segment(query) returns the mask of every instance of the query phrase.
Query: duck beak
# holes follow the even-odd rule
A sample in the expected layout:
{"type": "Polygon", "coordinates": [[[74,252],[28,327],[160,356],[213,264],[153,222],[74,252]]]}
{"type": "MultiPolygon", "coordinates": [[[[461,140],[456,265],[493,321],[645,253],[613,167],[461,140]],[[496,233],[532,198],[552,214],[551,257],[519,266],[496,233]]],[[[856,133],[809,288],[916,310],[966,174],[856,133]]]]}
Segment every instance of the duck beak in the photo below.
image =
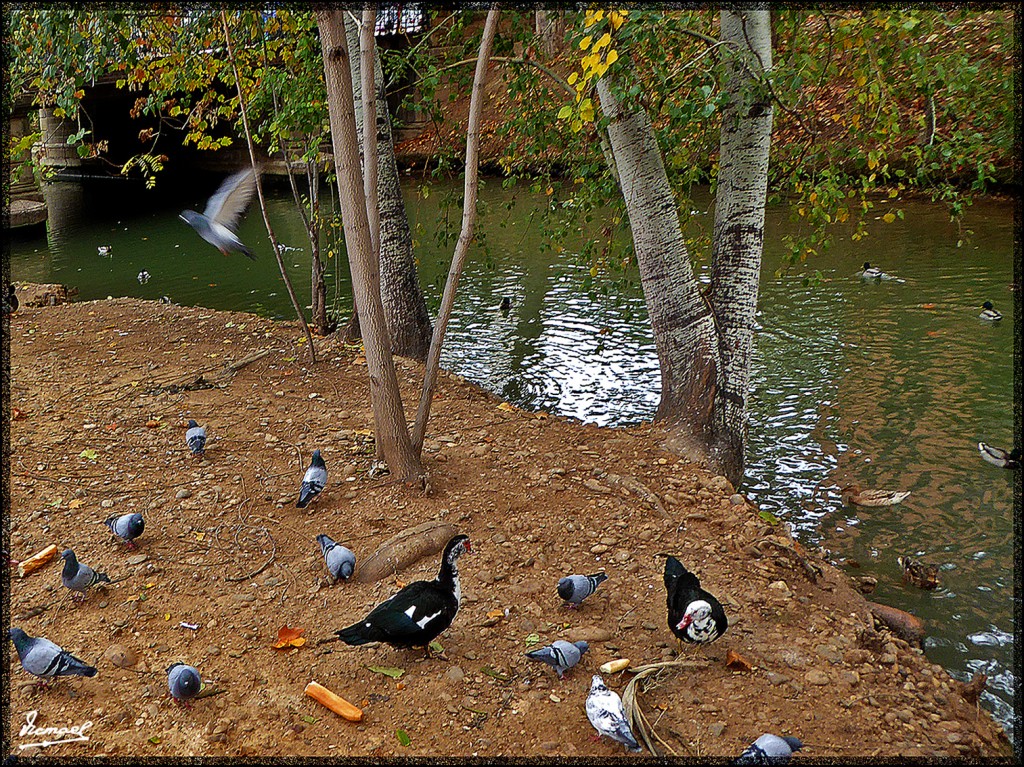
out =
{"type": "Polygon", "coordinates": [[[676,625],[677,630],[685,630],[692,622],[692,615],[684,615],[680,622],[676,625]]]}

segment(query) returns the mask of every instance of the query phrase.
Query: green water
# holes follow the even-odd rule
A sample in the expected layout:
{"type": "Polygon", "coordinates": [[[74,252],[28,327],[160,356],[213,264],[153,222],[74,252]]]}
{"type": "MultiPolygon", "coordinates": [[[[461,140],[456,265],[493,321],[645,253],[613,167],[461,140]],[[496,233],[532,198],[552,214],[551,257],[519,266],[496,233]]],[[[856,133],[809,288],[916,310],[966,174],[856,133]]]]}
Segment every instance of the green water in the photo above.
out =
{"type": "MultiPolygon", "coordinates": [[[[824,545],[853,575],[872,575],[880,581],[874,599],[911,611],[927,623],[926,655],[964,680],[980,669],[990,677],[983,703],[1013,733],[1015,580],[1014,485],[1021,475],[983,463],[975,447],[979,440],[1007,448],[1013,445],[1015,316],[1013,208],[988,201],[971,208],[966,225],[975,232],[968,246],[956,248],[957,232],[938,205],[905,205],[906,220],[871,225],[869,238],[858,243],[843,235],[815,264],[826,280],[806,287],[796,273],[775,276],[781,261],[780,237],[790,226],[783,210],[769,211],[753,370],[747,478],[742,489],[759,505],[794,525],[804,543],[824,545]],[[838,488],[850,483],[913,492],[901,506],[871,509],[842,506],[838,488]],[[896,556],[911,555],[941,565],[942,587],[931,593],[902,584],[896,556]],[[899,279],[864,284],[854,274],[867,259],[899,279]],[[989,298],[1005,317],[996,325],[979,321],[980,304],[989,298]]],[[[539,229],[531,217],[548,199],[525,191],[505,191],[492,179],[481,192],[489,212],[478,223],[489,252],[473,249],[466,267],[441,363],[515,403],[605,425],[630,425],[651,418],[659,397],[658,367],[642,297],[637,286],[609,298],[582,290],[583,268],[542,249],[539,229]],[[504,296],[513,302],[507,316],[496,309],[504,296]]],[[[130,296],[289,318],[293,316],[258,212],[250,212],[239,233],[260,258],[223,257],[176,217],[183,206],[201,209],[220,179],[197,177],[188,193],[170,190],[157,195],[110,182],[50,186],[51,219],[45,237],[16,239],[10,246],[11,274],[18,281],[57,282],[79,287],[81,299],[130,296]],[[100,245],[111,246],[110,258],[97,254],[100,245]],[[151,275],[144,285],[136,277],[142,269],[151,275]]],[[[439,246],[440,198],[459,187],[435,187],[425,199],[411,180],[405,188],[425,293],[435,311],[455,241],[439,246]]],[[[309,249],[286,188],[271,190],[270,215],[287,262],[303,303],[308,303],[309,249]]],[[[335,257],[328,265],[329,292],[350,307],[347,266],[335,257]]],[[[693,225],[710,226],[707,216],[695,215],[693,225]]],[[[460,211],[448,216],[457,228],[460,211]]]]}

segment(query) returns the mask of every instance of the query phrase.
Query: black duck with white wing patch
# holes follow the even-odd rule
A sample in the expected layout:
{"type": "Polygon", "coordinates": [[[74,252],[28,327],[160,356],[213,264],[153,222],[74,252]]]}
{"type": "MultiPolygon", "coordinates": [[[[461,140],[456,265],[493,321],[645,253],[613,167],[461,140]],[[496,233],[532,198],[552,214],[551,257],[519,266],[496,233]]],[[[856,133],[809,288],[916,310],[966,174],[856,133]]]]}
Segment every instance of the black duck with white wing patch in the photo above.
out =
{"type": "Polygon", "coordinates": [[[681,640],[688,643],[709,644],[725,633],[728,623],[724,610],[717,598],[702,588],[698,578],[690,572],[674,557],[669,555],[666,560],[664,579],[667,595],[668,624],[673,633],[681,640]]]}
{"type": "Polygon", "coordinates": [[[457,560],[465,552],[472,551],[467,535],[457,535],[450,540],[444,550],[438,575],[433,581],[417,581],[409,584],[390,598],[373,609],[365,618],[335,633],[348,645],[360,645],[372,642],[382,642],[401,648],[426,646],[451,625],[459,610],[461,595],[457,560]]]}

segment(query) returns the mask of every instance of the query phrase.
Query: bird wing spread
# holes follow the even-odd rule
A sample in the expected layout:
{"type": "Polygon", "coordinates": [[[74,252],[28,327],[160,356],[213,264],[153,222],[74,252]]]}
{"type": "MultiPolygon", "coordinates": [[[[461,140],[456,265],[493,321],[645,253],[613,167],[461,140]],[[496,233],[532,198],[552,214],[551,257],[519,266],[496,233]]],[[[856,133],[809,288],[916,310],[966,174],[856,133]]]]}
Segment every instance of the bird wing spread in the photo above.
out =
{"type": "Polygon", "coordinates": [[[233,232],[237,226],[238,220],[249,204],[256,189],[255,174],[251,168],[247,168],[228,177],[217,191],[210,199],[204,212],[207,218],[226,227],[233,232]]]}

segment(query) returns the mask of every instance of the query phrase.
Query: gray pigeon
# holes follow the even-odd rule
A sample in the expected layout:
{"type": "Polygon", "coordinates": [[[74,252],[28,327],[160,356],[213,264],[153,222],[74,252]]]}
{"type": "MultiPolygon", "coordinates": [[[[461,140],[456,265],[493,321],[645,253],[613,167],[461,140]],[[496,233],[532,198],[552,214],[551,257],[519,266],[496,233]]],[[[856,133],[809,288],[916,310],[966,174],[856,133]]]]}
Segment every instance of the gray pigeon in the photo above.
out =
{"type": "Polygon", "coordinates": [[[304,474],[296,507],[303,508],[324,489],[327,481],[327,471],[319,449],[313,451],[310,465],[304,474]]]}
{"type": "Polygon", "coordinates": [[[536,660],[540,660],[552,666],[558,674],[559,678],[563,678],[564,672],[575,666],[580,660],[582,656],[589,648],[588,642],[582,640],[572,643],[562,640],[556,640],[550,645],[525,653],[527,657],[536,660]]]}
{"type": "Polygon", "coordinates": [[[241,242],[236,233],[238,221],[248,206],[256,190],[256,176],[252,168],[245,168],[227,178],[208,202],[205,211],[201,214],[192,210],[184,210],[179,217],[192,226],[203,239],[216,247],[226,256],[233,251],[238,251],[255,261],[255,255],[241,242]]]}
{"type": "Polygon", "coordinates": [[[558,595],[566,602],[566,606],[573,609],[593,593],[602,582],[609,577],[603,572],[592,575],[583,575],[575,574],[561,578],[558,583],[557,590],[558,595]]]}
{"type": "Polygon", "coordinates": [[[14,644],[23,668],[28,672],[40,678],[44,686],[48,684],[47,680],[60,676],[79,676],[92,677],[97,674],[97,669],[85,663],[49,640],[40,637],[34,638],[27,635],[22,629],[12,627],[9,631],[9,635],[14,644]]]}
{"type": "Polygon", "coordinates": [[[144,519],[141,513],[129,513],[120,516],[114,515],[105,520],[105,524],[111,531],[115,535],[123,540],[131,548],[137,548],[134,539],[139,537],[143,533],[145,525],[144,519]]]}
{"type": "Polygon", "coordinates": [[[85,593],[89,588],[98,583],[111,583],[110,578],[104,573],[95,571],[90,567],[78,561],[73,551],[69,549],[63,552],[61,556],[64,561],[64,566],[62,572],[62,581],[64,586],[72,591],[72,598],[80,601],[85,599],[85,593]]]}
{"type": "Polygon", "coordinates": [[[180,662],[175,662],[167,668],[169,690],[172,697],[178,702],[188,707],[188,701],[198,695],[202,687],[202,681],[198,669],[180,662]]]}
{"type": "Polygon", "coordinates": [[[186,434],[186,440],[189,448],[195,457],[204,455],[205,444],[207,437],[205,427],[199,426],[195,420],[189,419],[186,434]]]}
{"type": "Polygon", "coordinates": [[[340,578],[347,581],[353,573],[355,565],[355,555],[351,550],[337,543],[325,534],[319,534],[316,538],[317,543],[319,544],[332,580],[336,582],[340,578]]]}
{"type": "Polygon", "coordinates": [[[638,752],[643,750],[634,737],[626,717],[621,699],[618,694],[608,688],[599,675],[593,675],[592,684],[584,706],[589,720],[600,736],[606,736],[624,745],[629,751],[638,752]]]}
{"type": "Polygon", "coordinates": [[[790,736],[780,737],[773,734],[763,734],[752,744],[735,760],[733,764],[783,764],[788,762],[793,753],[801,748],[803,744],[799,739],[790,736]]]}

